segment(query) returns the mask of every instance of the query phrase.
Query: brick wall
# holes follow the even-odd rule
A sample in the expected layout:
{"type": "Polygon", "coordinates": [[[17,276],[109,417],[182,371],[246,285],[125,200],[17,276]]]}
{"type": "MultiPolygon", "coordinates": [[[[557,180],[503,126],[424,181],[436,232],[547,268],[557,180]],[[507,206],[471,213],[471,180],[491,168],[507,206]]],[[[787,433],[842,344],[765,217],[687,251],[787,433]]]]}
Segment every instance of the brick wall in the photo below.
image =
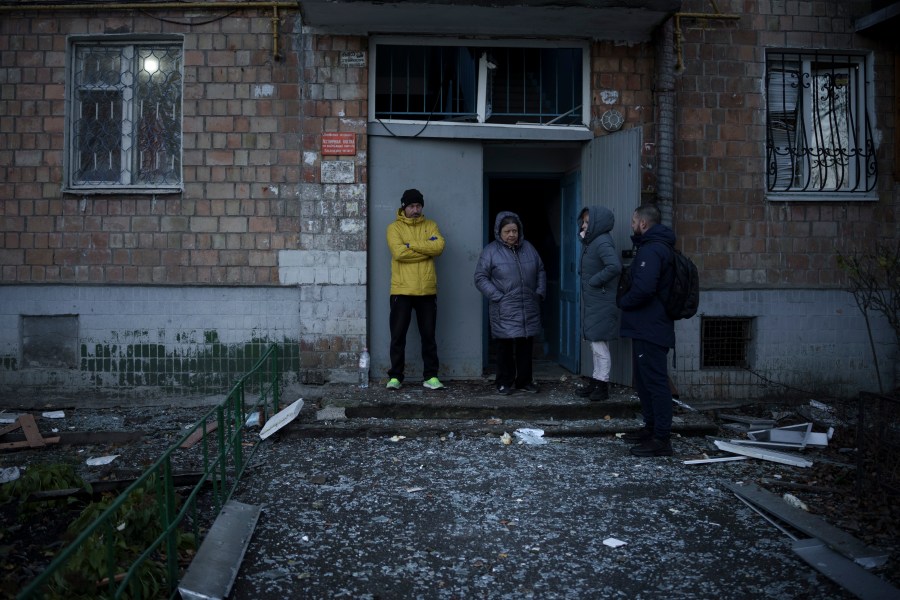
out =
{"type": "MultiPolygon", "coordinates": [[[[137,344],[159,345],[165,358],[210,353],[202,339],[187,350],[172,340],[193,340],[198,329],[219,337],[214,353],[240,355],[247,344],[278,342],[292,346],[284,350],[286,374],[312,384],[354,375],[356,357],[366,335],[366,126],[367,66],[341,62],[346,54],[368,50],[364,38],[315,35],[302,29],[298,11],[281,11],[276,59],[270,11],[242,10],[218,19],[220,12],[192,11],[105,11],[101,16],[69,11],[2,13],[0,27],[0,296],[19,299],[15,306],[7,302],[0,334],[0,357],[7,370],[0,383],[48,385],[47,373],[22,373],[17,315],[66,313],[95,324],[78,341],[81,370],[58,379],[62,386],[77,386],[79,381],[106,385],[123,375],[121,365],[112,373],[87,374],[85,365],[106,365],[94,357],[94,348],[132,352],[118,341],[132,335],[129,329],[150,333],[137,344]],[[183,194],[63,194],[67,36],[107,33],[182,34],[184,54],[183,121],[183,194]],[[135,294],[144,285],[156,299],[188,292],[192,317],[134,311],[131,305],[115,307],[119,298],[135,294]],[[354,156],[322,156],[320,145],[323,132],[354,132],[357,152],[354,156]],[[232,298],[266,298],[272,296],[282,303],[253,303],[253,316],[231,307],[232,298]],[[295,303],[285,305],[285,294],[293,295],[295,303]]],[[[150,364],[141,364],[139,380],[172,379],[167,372],[149,374],[150,364]]],[[[138,381],[129,372],[121,381],[138,381]]]]}
{"type": "MultiPolygon", "coordinates": [[[[869,11],[870,2],[770,0],[749,3],[742,0],[717,1],[721,13],[741,15],[738,20],[682,19],[684,71],[677,77],[677,104],[675,225],[684,249],[694,257],[701,268],[705,285],[720,288],[812,287],[839,288],[843,281],[835,261],[835,248],[852,248],[863,240],[897,238],[896,220],[900,198],[891,171],[893,149],[893,55],[871,40],[852,33],[854,19],[869,11]],[[765,142],[765,48],[854,49],[875,51],[875,105],[879,168],[878,201],[824,201],[774,202],[766,199],[765,142]]],[[[710,13],[712,5],[704,0],[684,0],[682,12],[710,13]]]]}
{"type": "MultiPolygon", "coordinates": [[[[181,22],[208,21],[213,14],[108,12],[101,17],[68,12],[5,13],[0,21],[0,189],[2,199],[0,237],[0,279],[3,283],[180,284],[278,285],[277,252],[299,245],[301,164],[300,159],[301,113],[298,56],[290,47],[280,48],[281,60],[274,60],[271,14],[248,11],[189,27],[162,22],[153,16],[181,22]],[[65,96],[66,35],[111,33],[184,33],[183,148],[184,193],[153,195],[75,195],[62,193],[65,96]]],[[[295,14],[281,19],[281,44],[292,44],[295,14]]]]}
{"type": "Polygon", "coordinates": [[[279,255],[279,275],[283,285],[298,285],[300,292],[301,327],[299,332],[300,354],[304,380],[313,384],[340,378],[339,372],[354,370],[359,351],[366,345],[367,323],[366,285],[367,211],[366,134],[368,65],[360,67],[343,60],[350,54],[368,50],[366,37],[319,35],[304,30],[295,40],[303,81],[301,110],[303,118],[301,137],[302,183],[299,188],[300,214],[300,249],[284,249],[279,255]],[[356,155],[323,156],[321,147],[322,133],[355,133],[356,155]]]}

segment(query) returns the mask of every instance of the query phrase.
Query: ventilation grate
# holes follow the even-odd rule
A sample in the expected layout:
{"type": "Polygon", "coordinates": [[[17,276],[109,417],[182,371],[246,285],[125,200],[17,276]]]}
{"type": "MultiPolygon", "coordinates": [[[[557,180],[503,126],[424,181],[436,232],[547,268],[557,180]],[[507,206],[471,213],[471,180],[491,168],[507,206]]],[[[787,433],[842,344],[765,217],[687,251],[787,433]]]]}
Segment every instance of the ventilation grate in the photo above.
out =
{"type": "Polygon", "coordinates": [[[701,368],[749,368],[748,359],[752,318],[742,317],[702,317],[701,322],[701,368]]]}

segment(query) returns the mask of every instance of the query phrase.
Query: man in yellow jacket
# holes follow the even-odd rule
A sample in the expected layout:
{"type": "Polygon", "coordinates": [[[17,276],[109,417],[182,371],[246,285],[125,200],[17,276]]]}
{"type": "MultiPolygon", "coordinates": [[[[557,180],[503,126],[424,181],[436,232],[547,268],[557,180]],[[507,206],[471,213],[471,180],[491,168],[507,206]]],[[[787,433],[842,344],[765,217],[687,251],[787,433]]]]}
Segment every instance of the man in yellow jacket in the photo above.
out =
{"type": "Polygon", "coordinates": [[[392,256],[389,324],[391,333],[389,380],[386,387],[390,389],[399,389],[404,379],[406,339],[413,309],[416,313],[417,323],[420,334],[423,363],[423,386],[429,389],[439,389],[444,387],[437,377],[439,366],[435,333],[436,327],[436,304],[437,282],[434,259],[444,251],[445,242],[436,223],[423,216],[424,196],[416,189],[408,189],[403,193],[395,221],[387,227],[387,242],[392,256]]]}

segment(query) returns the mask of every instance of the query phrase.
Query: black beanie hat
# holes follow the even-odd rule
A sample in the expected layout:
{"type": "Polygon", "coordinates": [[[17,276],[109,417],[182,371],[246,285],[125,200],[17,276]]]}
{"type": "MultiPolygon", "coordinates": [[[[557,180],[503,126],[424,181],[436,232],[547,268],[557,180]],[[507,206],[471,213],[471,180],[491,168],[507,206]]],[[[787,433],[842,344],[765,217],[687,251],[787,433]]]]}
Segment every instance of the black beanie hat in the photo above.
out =
{"type": "Polygon", "coordinates": [[[404,208],[410,204],[418,203],[424,206],[424,198],[420,191],[416,189],[407,189],[403,194],[401,198],[401,208],[404,208]]]}

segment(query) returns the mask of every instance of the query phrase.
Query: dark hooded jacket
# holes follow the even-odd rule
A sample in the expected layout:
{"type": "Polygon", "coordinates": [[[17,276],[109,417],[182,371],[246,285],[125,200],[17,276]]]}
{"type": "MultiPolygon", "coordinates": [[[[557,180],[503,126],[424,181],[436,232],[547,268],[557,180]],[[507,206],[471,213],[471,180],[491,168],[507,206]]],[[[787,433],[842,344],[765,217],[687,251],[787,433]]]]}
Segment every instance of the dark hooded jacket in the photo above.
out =
{"type": "Polygon", "coordinates": [[[476,288],[489,300],[489,315],[492,337],[502,339],[535,336],[541,331],[541,302],[546,296],[546,274],[543,263],[536,249],[525,239],[521,221],[515,213],[504,211],[497,215],[494,226],[495,239],[485,246],[481,253],[474,276],[476,288]],[[503,219],[511,216],[516,220],[519,230],[518,243],[510,248],[500,239],[500,224],[503,219]]]}
{"type": "Polygon", "coordinates": [[[655,224],[642,235],[633,235],[631,239],[637,250],[629,269],[632,280],[630,290],[619,298],[617,304],[623,310],[620,332],[622,337],[644,340],[668,348],[675,348],[674,321],[667,316],[662,299],[668,295],[674,275],[673,269],[668,265],[671,261],[676,238],[674,232],[668,227],[662,224],[655,224]]]}
{"type": "Polygon", "coordinates": [[[586,209],[589,215],[588,226],[581,241],[583,250],[579,269],[581,280],[583,337],[589,341],[608,341],[619,338],[620,312],[616,305],[616,294],[618,279],[622,269],[622,264],[610,234],[614,225],[614,215],[609,209],[599,206],[591,206],[579,211],[579,217],[586,209]]]}

